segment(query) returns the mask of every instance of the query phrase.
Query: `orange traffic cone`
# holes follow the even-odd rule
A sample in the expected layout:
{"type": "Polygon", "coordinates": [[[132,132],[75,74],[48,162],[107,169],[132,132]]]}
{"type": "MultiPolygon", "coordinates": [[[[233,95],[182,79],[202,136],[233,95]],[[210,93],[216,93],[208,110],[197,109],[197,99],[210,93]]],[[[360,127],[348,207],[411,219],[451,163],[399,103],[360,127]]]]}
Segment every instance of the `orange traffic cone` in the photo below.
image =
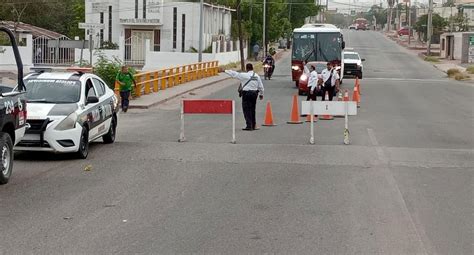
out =
{"type": "Polygon", "coordinates": [[[358,77],[356,77],[356,85],[358,90],[359,96],[361,93],[360,86],[360,82],[358,77]]]}
{"type": "Polygon", "coordinates": [[[293,97],[292,108],[291,113],[291,117],[290,121],[286,122],[289,124],[302,124],[303,122],[299,119],[300,117],[298,105],[298,95],[295,94],[293,97]]]}
{"type": "MultiPolygon", "coordinates": [[[[332,120],[335,118],[331,115],[323,115],[319,118],[322,120],[332,120]]],[[[325,96],[325,101],[329,101],[329,95],[327,90],[325,96]]]]}
{"type": "Polygon", "coordinates": [[[360,107],[360,95],[359,95],[357,86],[354,87],[353,97],[352,101],[358,102],[357,103],[357,107],[360,107]]]}
{"type": "Polygon", "coordinates": [[[343,101],[349,101],[349,94],[347,90],[345,90],[344,95],[343,101]]]}
{"type": "Polygon", "coordinates": [[[269,100],[267,103],[265,117],[264,122],[265,123],[261,125],[264,126],[276,126],[273,121],[273,117],[271,104],[269,100]]]}

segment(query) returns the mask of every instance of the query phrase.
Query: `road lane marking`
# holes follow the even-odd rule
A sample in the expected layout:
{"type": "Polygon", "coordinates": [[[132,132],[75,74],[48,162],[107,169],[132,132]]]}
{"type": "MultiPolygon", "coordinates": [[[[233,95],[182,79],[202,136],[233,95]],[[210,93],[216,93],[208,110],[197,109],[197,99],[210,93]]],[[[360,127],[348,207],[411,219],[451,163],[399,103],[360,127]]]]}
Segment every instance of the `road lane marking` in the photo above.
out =
{"type": "Polygon", "coordinates": [[[389,168],[389,161],[384,152],[382,147],[378,144],[374,130],[368,127],[367,130],[371,144],[375,147],[378,158],[380,162],[380,167],[388,183],[395,195],[394,199],[400,204],[402,211],[403,215],[408,219],[410,224],[413,229],[418,240],[420,246],[424,254],[434,254],[430,244],[423,227],[421,225],[417,219],[416,223],[409,211],[400,189],[392,173],[389,168]]]}

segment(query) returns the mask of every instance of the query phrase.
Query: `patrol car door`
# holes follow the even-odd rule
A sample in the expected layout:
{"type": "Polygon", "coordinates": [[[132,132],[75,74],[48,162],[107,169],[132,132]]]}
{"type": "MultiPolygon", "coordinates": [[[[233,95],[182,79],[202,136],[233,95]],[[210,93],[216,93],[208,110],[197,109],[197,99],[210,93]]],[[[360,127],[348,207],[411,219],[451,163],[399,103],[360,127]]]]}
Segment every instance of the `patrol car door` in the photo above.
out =
{"type": "Polygon", "coordinates": [[[88,78],[86,81],[85,90],[85,110],[84,112],[87,116],[87,120],[89,127],[89,141],[93,140],[99,136],[99,127],[102,122],[99,109],[100,101],[97,93],[93,85],[92,79],[88,78]]]}
{"type": "Polygon", "coordinates": [[[98,127],[98,135],[102,135],[108,132],[112,121],[113,109],[114,102],[112,97],[106,93],[106,85],[100,80],[96,78],[92,78],[94,88],[99,98],[98,106],[98,110],[100,115],[100,123],[98,127]]]}

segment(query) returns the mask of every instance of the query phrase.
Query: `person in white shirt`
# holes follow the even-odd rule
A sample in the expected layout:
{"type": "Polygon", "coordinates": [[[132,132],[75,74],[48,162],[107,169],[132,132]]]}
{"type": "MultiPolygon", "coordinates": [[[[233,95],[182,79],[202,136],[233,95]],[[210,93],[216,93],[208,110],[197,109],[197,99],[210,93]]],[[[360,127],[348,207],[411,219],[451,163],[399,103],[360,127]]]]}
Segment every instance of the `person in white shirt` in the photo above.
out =
{"type": "Polygon", "coordinates": [[[264,89],[262,81],[259,75],[253,71],[253,65],[249,63],[246,66],[246,72],[241,72],[241,73],[231,70],[225,70],[225,74],[226,73],[233,78],[240,80],[242,88],[242,107],[246,123],[246,127],[242,130],[250,131],[259,129],[256,124],[256,116],[255,112],[257,97],[263,100],[264,89]]]}
{"type": "Polygon", "coordinates": [[[332,101],[335,91],[335,89],[339,87],[339,82],[340,78],[338,73],[330,62],[327,63],[327,68],[322,71],[321,76],[322,76],[323,82],[322,88],[323,94],[322,100],[325,101],[325,95],[327,91],[329,95],[329,101],[332,101]]]}
{"type": "Polygon", "coordinates": [[[316,101],[317,99],[317,93],[320,89],[320,84],[318,84],[319,78],[319,76],[316,70],[315,66],[312,65],[310,68],[311,71],[309,77],[308,84],[308,88],[307,101],[314,100],[312,101],[316,101]]]}

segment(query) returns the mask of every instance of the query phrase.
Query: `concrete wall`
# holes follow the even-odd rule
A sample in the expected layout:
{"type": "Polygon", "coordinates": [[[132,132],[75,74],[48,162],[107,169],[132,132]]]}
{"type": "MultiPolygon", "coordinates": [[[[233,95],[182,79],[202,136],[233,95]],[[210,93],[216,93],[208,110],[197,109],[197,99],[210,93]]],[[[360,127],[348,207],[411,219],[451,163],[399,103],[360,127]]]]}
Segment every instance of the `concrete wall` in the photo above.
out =
{"type": "MultiPolygon", "coordinates": [[[[105,57],[111,60],[115,57],[123,61],[123,51],[119,50],[95,50],[94,49],[92,58],[93,60],[93,64],[97,63],[98,58],[100,54],[106,55],[105,56],[105,57]]],[[[83,52],[83,62],[84,60],[86,64],[90,62],[90,53],[89,49],[84,49],[83,52]]],[[[81,49],[75,49],[75,62],[79,65],[81,54],[81,49]]]]}
{"type": "MultiPolygon", "coordinates": [[[[14,55],[13,50],[11,46],[0,46],[0,71],[17,71],[16,61],[14,55]]],[[[28,34],[26,40],[26,46],[19,46],[19,50],[24,68],[24,72],[29,72],[29,68],[33,66],[33,47],[32,34],[28,34]]]]}
{"type": "MultiPolygon", "coordinates": [[[[146,55],[145,65],[142,70],[151,70],[162,69],[177,66],[191,64],[198,62],[198,53],[194,53],[168,52],[158,52],[148,51],[146,55]]],[[[218,52],[214,51],[214,53],[202,53],[202,62],[213,61],[219,61],[219,65],[223,65],[228,64],[234,62],[240,61],[240,54],[238,50],[237,51],[216,53],[218,52]]],[[[247,57],[247,50],[245,47],[244,52],[245,59],[247,57]]],[[[214,42],[214,47],[216,44],[214,42]]]]}
{"type": "Polygon", "coordinates": [[[445,43],[441,45],[440,57],[443,58],[447,58],[448,46],[448,38],[451,36],[455,37],[454,38],[454,46],[453,55],[455,60],[459,60],[463,63],[468,63],[469,45],[469,36],[474,36],[474,32],[458,32],[454,33],[445,33],[441,35],[441,41],[445,40],[444,41],[445,43]]]}

